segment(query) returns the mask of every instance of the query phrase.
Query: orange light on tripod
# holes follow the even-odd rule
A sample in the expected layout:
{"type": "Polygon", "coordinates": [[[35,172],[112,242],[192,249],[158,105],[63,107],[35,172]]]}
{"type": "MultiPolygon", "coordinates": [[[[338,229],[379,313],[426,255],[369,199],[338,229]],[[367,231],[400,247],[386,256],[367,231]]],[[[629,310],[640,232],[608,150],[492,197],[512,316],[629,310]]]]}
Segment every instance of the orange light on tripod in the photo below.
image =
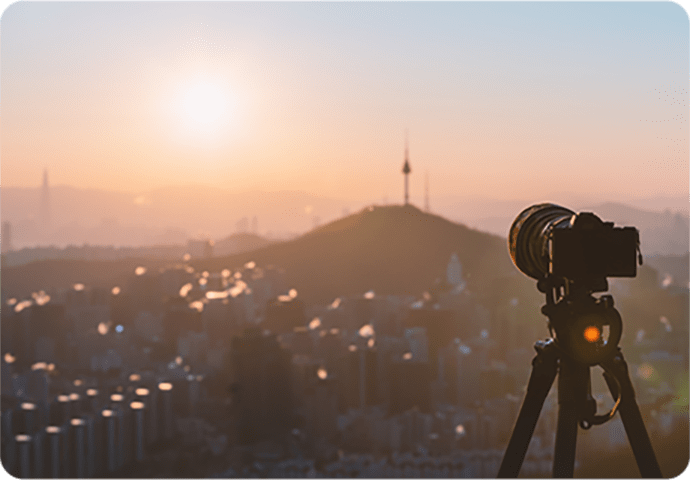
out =
{"type": "Polygon", "coordinates": [[[601,337],[601,332],[599,328],[595,326],[589,326],[584,330],[583,334],[586,341],[592,343],[597,342],[601,337]]]}

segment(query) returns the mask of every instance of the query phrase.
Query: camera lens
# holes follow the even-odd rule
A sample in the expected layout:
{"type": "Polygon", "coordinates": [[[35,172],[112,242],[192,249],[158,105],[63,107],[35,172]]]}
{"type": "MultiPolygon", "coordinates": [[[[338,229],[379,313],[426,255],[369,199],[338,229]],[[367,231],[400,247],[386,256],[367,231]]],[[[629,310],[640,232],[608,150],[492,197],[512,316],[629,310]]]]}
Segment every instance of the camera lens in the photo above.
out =
{"type": "Polygon", "coordinates": [[[508,239],[510,256],[518,269],[530,277],[540,281],[549,271],[549,232],[554,228],[568,228],[570,219],[576,213],[568,209],[554,204],[545,203],[531,206],[521,212],[516,218],[511,226],[508,239]]]}

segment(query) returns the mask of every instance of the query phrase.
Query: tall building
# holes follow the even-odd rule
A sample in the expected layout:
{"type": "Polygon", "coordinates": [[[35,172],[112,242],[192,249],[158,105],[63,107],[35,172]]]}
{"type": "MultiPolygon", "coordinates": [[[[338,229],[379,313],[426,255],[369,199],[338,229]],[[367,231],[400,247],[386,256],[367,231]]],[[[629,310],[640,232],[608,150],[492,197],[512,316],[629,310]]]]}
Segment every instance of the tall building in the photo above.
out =
{"type": "Polygon", "coordinates": [[[406,333],[415,361],[428,361],[431,378],[436,379],[439,374],[439,351],[455,338],[460,336],[461,330],[458,319],[451,309],[421,308],[419,309],[410,309],[405,320],[406,333]],[[426,352],[426,358],[423,353],[426,352]]]}
{"type": "Polygon", "coordinates": [[[162,349],[170,356],[176,354],[178,349],[178,340],[189,332],[199,332],[203,331],[202,314],[198,311],[189,307],[185,299],[180,297],[173,297],[168,299],[165,305],[165,313],[163,317],[163,336],[162,349]]]}
{"type": "Polygon", "coordinates": [[[0,239],[1,251],[3,254],[8,252],[12,250],[11,225],[9,222],[5,221],[6,222],[2,222],[2,229],[0,239]]]}
{"type": "Polygon", "coordinates": [[[389,378],[390,386],[390,400],[388,406],[388,412],[392,415],[397,415],[407,411],[412,408],[416,407],[422,412],[429,412],[431,409],[431,384],[432,376],[430,372],[430,366],[428,362],[403,360],[404,361],[393,362],[390,366],[390,374],[389,378]]]}
{"type": "Polygon", "coordinates": [[[451,285],[456,286],[463,284],[464,282],[462,274],[462,266],[458,258],[457,253],[453,253],[447,266],[446,273],[446,279],[447,283],[451,285]]]}
{"type": "Polygon", "coordinates": [[[69,348],[66,337],[67,332],[73,331],[72,325],[68,321],[66,314],[64,305],[52,303],[48,303],[44,305],[33,305],[30,309],[30,320],[28,326],[29,340],[35,345],[30,353],[32,361],[49,361],[64,360],[69,354],[69,348]],[[38,340],[43,337],[45,340],[39,343],[38,340]],[[45,348],[50,344],[51,348],[45,348]]]}
{"type": "Polygon", "coordinates": [[[264,335],[258,327],[244,331],[243,337],[234,337],[232,341],[231,358],[233,403],[237,438],[241,444],[249,444],[264,440],[279,439],[293,427],[292,408],[291,353],[282,348],[274,335],[264,335]]]}
{"type": "Polygon", "coordinates": [[[48,173],[47,169],[44,169],[42,189],[41,190],[40,213],[40,219],[42,227],[46,227],[50,225],[51,220],[50,209],[50,194],[48,180],[48,173]]]}
{"type": "Polygon", "coordinates": [[[271,300],[266,304],[265,317],[261,325],[263,329],[267,329],[276,334],[292,332],[295,327],[303,327],[307,324],[307,320],[304,301],[294,298],[288,300],[280,299],[271,300]]]}
{"type": "Polygon", "coordinates": [[[362,409],[382,403],[383,392],[381,388],[378,366],[379,358],[377,349],[362,345],[358,347],[353,344],[337,361],[334,367],[335,376],[338,380],[338,405],[340,413],[345,413],[351,409],[362,409]]]}

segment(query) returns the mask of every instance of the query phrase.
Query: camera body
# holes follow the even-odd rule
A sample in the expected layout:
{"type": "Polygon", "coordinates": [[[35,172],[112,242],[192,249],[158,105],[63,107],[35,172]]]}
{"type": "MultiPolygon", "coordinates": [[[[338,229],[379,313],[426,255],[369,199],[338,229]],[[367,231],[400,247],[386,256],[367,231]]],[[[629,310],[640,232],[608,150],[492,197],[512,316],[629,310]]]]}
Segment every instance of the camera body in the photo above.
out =
{"type": "Polygon", "coordinates": [[[572,216],[566,228],[553,228],[550,234],[549,273],[555,276],[573,280],[610,277],[636,277],[638,254],[639,249],[639,233],[635,227],[614,227],[612,222],[602,222],[594,213],[584,212],[572,216]]]}
{"type": "Polygon", "coordinates": [[[537,280],[541,280],[547,277],[559,278],[585,285],[589,284],[598,291],[606,282],[606,277],[636,277],[637,263],[641,263],[639,252],[639,233],[635,227],[614,227],[613,222],[604,222],[595,214],[588,212],[576,213],[566,208],[553,204],[545,203],[531,206],[521,212],[511,226],[508,240],[509,252],[514,263],[520,271],[537,280]]]}

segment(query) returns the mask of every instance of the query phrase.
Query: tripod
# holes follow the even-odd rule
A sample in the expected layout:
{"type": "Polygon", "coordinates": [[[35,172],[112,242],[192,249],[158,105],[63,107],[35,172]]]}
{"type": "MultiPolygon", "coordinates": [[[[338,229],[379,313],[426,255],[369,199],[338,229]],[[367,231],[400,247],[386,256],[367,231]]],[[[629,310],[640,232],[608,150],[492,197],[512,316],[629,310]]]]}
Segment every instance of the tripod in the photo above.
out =
{"type": "Polygon", "coordinates": [[[553,466],[553,478],[573,478],[578,423],[584,430],[610,420],[618,409],[641,476],[645,478],[662,478],[661,472],[635,398],[635,394],[628,372],[628,367],[617,344],[620,337],[620,317],[613,307],[612,299],[608,296],[598,300],[587,295],[572,299],[562,298],[557,304],[547,296],[547,303],[542,310],[550,319],[549,327],[556,332],[556,339],[551,338],[535,344],[537,354],[532,363],[532,370],[527,387],[526,394],[498,473],[499,478],[517,477],[522,464],[544,402],[558,374],[558,414],[553,466]],[[606,415],[596,415],[596,403],[591,394],[590,367],[596,365],[603,367],[605,381],[616,403],[612,410],[606,415]],[[598,338],[586,339],[594,346],[583,345],[579,334],[608,322],[608,329],[614,332],[607,346],[598,338]],[[594,327],[585,325],[592,322],[593,312],[597,311],[601,318],[610,317],[594,327]],[[585,312],[591,317],[583,323],[578,320],[585,312]]]}

